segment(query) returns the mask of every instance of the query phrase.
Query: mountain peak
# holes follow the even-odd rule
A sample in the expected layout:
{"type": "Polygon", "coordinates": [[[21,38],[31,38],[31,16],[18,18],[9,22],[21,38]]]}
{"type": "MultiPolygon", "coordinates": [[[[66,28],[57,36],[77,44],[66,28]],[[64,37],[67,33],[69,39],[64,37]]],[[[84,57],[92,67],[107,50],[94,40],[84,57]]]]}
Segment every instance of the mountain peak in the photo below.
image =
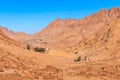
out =
{"type": "Polygon", "coordinates": [[[104,7],[101,11],[102,12],[108,12],[108,9],[107,11],[104,7]]]}
{"type": "Polygon", "coordinates": [[[56,22],[61,21],[62,21],[61,18],[58,18],[54,21],[58,21],[56,22]]]}
{"type": "Polygon", "coordinates": [[[120,8],[114,8],[110,9],[110,11],[116,12],[120,12],[120,8]]]}
{"type": "Polygon", "coordinates": [[[104,7],[102,10],[98,12],[99,15],[98,16],[102,15],[100,16],[103,16],[108,14],[108,9],[107,11],[104,7]]]}

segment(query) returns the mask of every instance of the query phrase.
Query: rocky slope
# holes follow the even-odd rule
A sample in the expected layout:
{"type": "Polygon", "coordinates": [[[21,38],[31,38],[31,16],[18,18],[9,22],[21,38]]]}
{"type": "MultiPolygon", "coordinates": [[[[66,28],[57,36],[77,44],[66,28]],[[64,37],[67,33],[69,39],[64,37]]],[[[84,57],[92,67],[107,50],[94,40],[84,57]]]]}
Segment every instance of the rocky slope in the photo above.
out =
{"type": "Polygon", "coordinates": [[[0,28],[0,40],[2,44],[10,45],[14,45],[18,47],[24,48],[25,47],[23,43],[12,39],[5,34],[3,30],[3,29],[0,28]]]}
{"type": "Polygon", "coordinates": [[[31,35],[29,35],[23,32],[16,32],[12,31],[7,28],[0,26],[0,28],[4,33],[5,34],[9,37],[16,40],[20,41],[24,41],[30,39],[31,35]]]}
{"type": "MultiPolygon", "coordinates": [[[[21,43],[12,39],[5,35],[1,28],[0,30],[0,80],[30,80],[38,79],[41,80],[47,80],[49,79],[54,80],[58,79],[56,80],[61,80],[62,77],[60,76],[59,71],[61,74],[61,69],[57,68],[59,67],[55,67],[53,66],[57,63],[52,61],[54,61],[54,59],[58,59],[56,57],[45,54],[46,55],[39,54],[35,52],[27,50],[26,50],[20,46],[22,46],[22,44],[21,43]],[[52,60],[49,60],[50,59],[52,60]],[[49,75],[50,74],[52,75],[49,75]]],[[[58,63],[60,62],[59,60],[58,63]]]]}
{"type": "MultiPolygon", "coordinates": [[[[120,78],[120,59],[118,55],[116,55],[116,53],[111,55],[111,57],[107,58],[103,56],[102,55],[100,60],[99,58],[99,54],[104,54],[106,53],[101,53],[89,56],[86,57],[90,59],[85,61],[84,56],[80,56],[83,57],[81,61],[77,62],[74,62],[74,56],[78,56],[76,54],[71,57],[67,57],[68,53],[52,51],[49,52],[49,54],[41,54],[31,51],[26,50],[20,47],[19,47],[14,43],[15,41],[9,38],[1,31],[0,32],[0,79],[3,80],[43,80],[81,80],[79,79],[86,80],[119,80],[120,78]],[[61,54],[62,55],[57,55],[57,54],[61,54]]],[[[119,29],[119,25],[117,24],[116,25],[119,29]]],[[[15,42],[18,44],[20,43],[15,42]]],[[[105,32],[107,30],[106,28],[105,32]]],[[[117,22],[116,20],[115,23],[117,22]]],[[[68,54],[71,55],[73,54],[68,54]]],[[[117,39],[119,39],[118,37],[117,39]]],[[[92,54],[94,54],[93,52],[92,54]]]]}

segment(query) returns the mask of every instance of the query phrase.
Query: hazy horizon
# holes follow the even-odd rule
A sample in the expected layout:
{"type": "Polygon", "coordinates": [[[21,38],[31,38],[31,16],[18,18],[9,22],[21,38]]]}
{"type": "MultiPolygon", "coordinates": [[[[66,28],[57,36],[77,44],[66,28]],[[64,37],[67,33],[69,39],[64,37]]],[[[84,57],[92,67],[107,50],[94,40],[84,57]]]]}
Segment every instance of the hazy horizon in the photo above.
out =
{"type": "Polygon", "coordinates": [[[95,13],[99,11],[103,8],[108,9],[115,7],[120,7],[119,2],[120,4],[120,1],[119,0],[113,1],[114,0],[98,1],[93,1],[93,2],[88,0],[84,1],[76,0],[67,1],[61,0],[60,1],[56,0],[51,0],[53,1],[47,0],[42,1],[36,0],[3,0],[5,1],[0,0],[1,5],[0,6],[0,25],[6,27],[11,30],[15,31],[16,32],[22,32],[20,31],[30,34],[32,34],[37,32],[48,26],[48,24],[55,20],[57,18],[65,19],[69,18],[80,19],[95,13]]]}

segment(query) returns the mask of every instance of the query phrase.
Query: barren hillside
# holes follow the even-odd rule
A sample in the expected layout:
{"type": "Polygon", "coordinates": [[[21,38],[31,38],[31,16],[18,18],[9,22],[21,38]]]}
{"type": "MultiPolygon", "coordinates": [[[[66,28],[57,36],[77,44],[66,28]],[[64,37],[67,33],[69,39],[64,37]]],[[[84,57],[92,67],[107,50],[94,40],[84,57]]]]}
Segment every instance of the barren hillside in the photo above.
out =
{"type": "MultiPolygon", "coordinates": [[[[109,11],[104,9],[101,11],[97,13],[80,20],[69,19],[65,20],[58,19],[53,22],[46,28],[42,31],[37,33],[32,36],[31,40],[28,34],[23,41],[31,44],[35,46],[46,47],[50,47],[50,51],[49,49],[46,53],[36,52],[32,50],[26,50],[26,45],[23,43],[16,40],[21,39],[23,38],[18,36],[14,36],[13,36],[11,31],[0,28],[0,80],[120,80],[120,27],[120,8],[114,8],[110,10],[109,11]],[[9,33],[10,31],[10,35],[8,35],[9,33]]],[[[25,36],[24,33],[21,34],[20,32],[20,36],[25,36]]],[[[17,34],[13,32],[14,34],[15,35],[17,34]]]]}
{"type": "Polygon", "coordinates": [[[3,33],[9,37],[18,41],[23,41],[27,40],[31,38],[31,35],[27,34],[23,32],[15,32],[4,27],[0,26],[0,28],[3,32],[3,33]]]}
{"type": "Polygon", "coordinates": [[[62,19],[57,19],[46,27],[45,29],[40,32],[39,32],[35,34],[34,35],[33,39],[29,40],[28,42],[29,42],[38,46],[38,42],[39,44],[39,46],[54,48],[62,49],[68,47],[78,44],[79,42],[90,35],[94,34],[95,33],[104,25],[109,22],[113,20],[118,19],[120,18],[120,8],[112,8],[114,9],[106,10],[104,9],[97,13],[90,16],[87,16],[86,18],[78,20],[72,19],[60,20],[62,19]],[[45,43],[47,44],[44,44],[45,43]]]}

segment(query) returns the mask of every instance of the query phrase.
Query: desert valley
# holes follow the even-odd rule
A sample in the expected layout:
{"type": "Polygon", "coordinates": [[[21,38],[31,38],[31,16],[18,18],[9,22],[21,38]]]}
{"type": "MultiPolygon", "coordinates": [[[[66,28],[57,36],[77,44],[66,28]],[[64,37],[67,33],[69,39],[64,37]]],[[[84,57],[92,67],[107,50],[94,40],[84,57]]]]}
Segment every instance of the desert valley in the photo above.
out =
{"type": "Polygon", "coordinates": [[[120,8],[113,8],[109,10],[104,9],[90,16],[86,16],[85,18],[79,20],[73,19],[69,19],[63,20],[59,18],[54,21],[47,26],[46,28],[41,31],[34,34],[27,34],[23,32],[15,32],[1,26],[0,29],[0,80],[120,80],[120,26],[120,8]]]}

